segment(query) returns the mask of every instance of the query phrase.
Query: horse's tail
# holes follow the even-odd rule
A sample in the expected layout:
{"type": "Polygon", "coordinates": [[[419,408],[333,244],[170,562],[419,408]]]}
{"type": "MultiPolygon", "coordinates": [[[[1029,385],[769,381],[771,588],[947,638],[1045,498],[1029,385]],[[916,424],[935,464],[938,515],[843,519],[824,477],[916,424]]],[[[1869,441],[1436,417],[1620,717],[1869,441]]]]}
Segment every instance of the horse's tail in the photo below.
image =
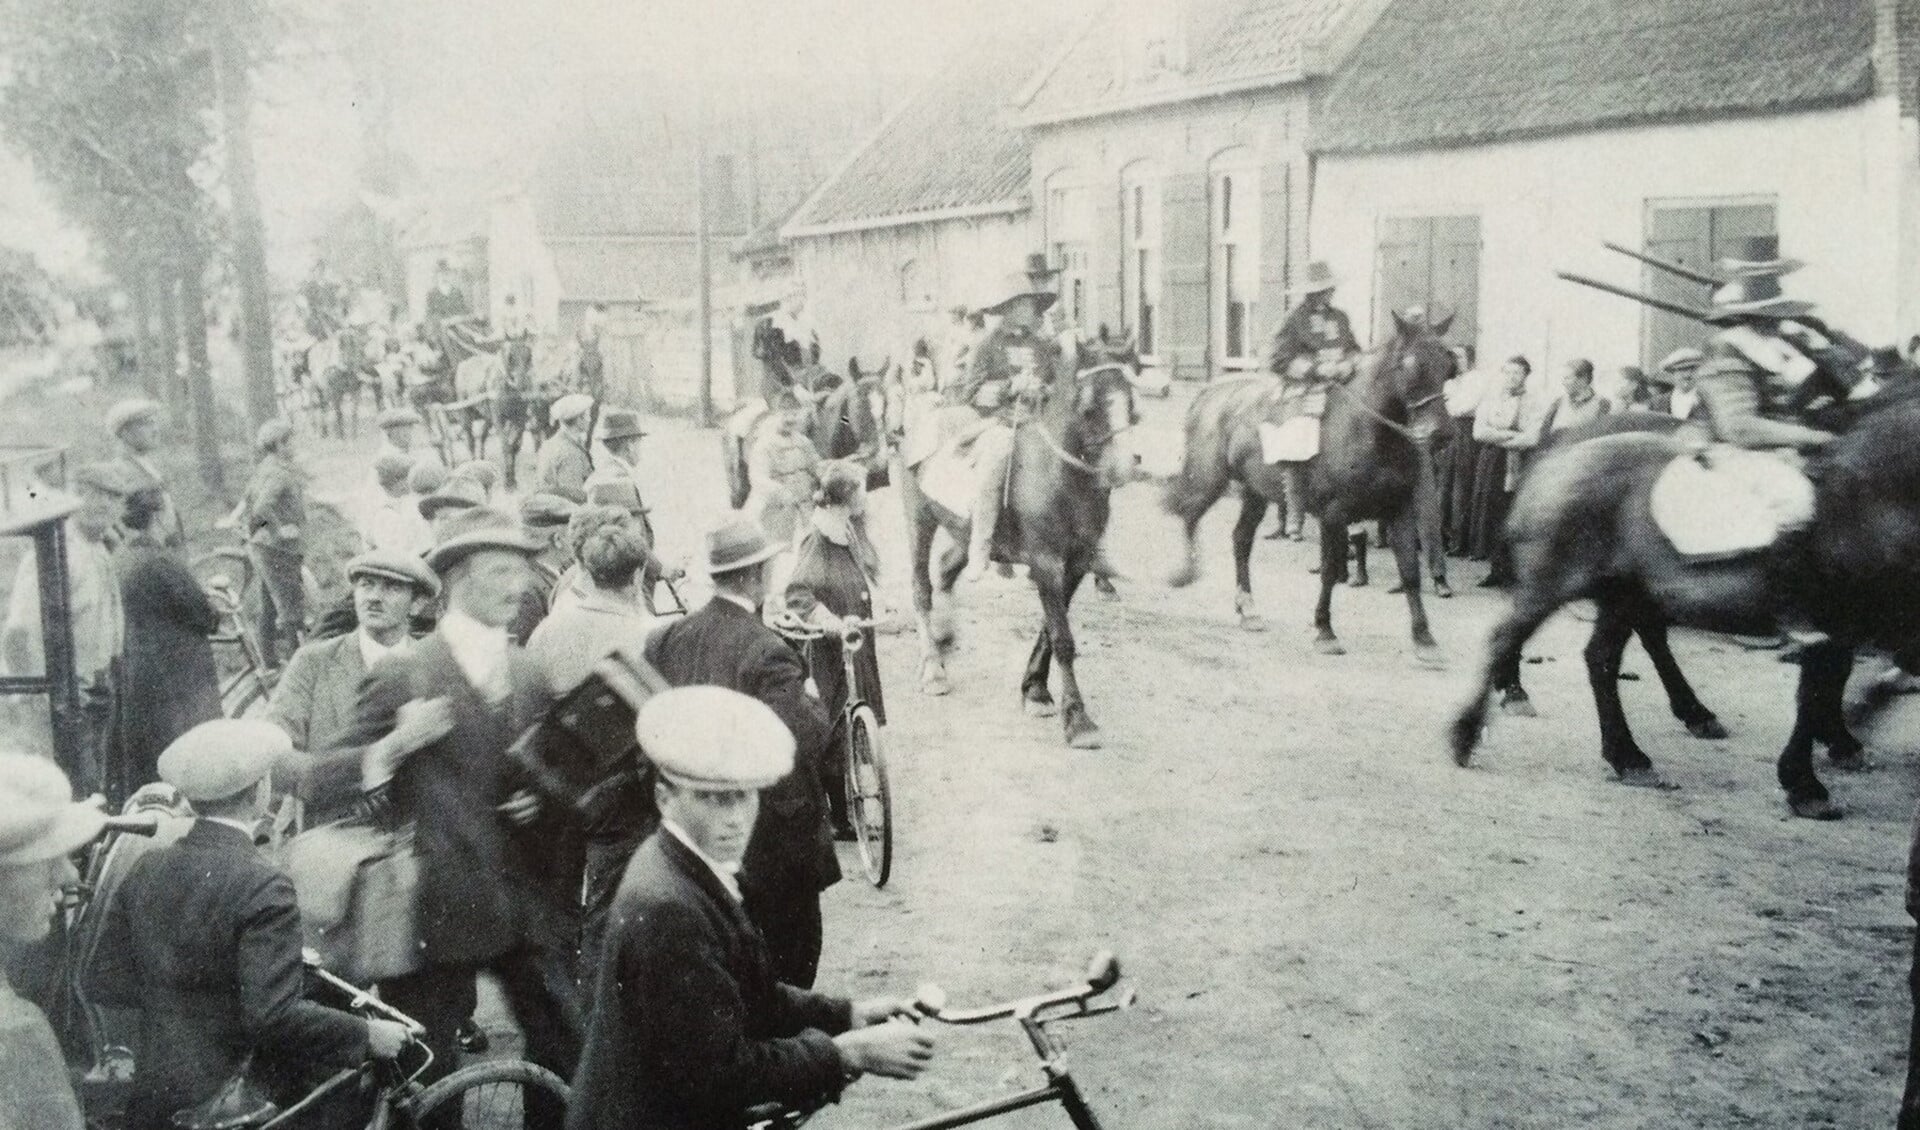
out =
{"type": "Polygon", "coordinates": [[[1181,467],[1166,483],[1162,500],[1164,509],[1189,523],[1195,522],[1224,494],[1230,475],[1229,447],[1232,399],[1225,388],[1216,385],[1202,390],[1189,407],[1184,425],[1185,443],[1181,467]]]}

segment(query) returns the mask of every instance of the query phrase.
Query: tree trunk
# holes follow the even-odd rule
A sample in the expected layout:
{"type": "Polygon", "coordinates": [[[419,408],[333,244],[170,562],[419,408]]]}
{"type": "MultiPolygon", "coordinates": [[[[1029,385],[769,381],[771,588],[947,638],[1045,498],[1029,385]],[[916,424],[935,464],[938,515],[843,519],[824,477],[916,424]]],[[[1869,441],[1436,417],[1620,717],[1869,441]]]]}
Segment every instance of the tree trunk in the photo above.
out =
{"type": "Polygon", "coordinates": [[[187,356],[187,383],[196,454],[203,482],[209,491],[218,494],[224,490],[224,475],[220,452],[217,417],[209,352],[204,278],[208,257],[205,246],[195,246],[188,252],[186,266],[180,275],[181,313],[187,356]]]}
{"type": "Polygon", "coordinates": [[[179,267],[170,257],[160,261],[153,270],[155,301],[159,316],[159,339],[157,343],[158,381],[162,396],[177,420],[186,418],[188,406],[188,394],[179,369],[180,339],[179,267]]]}
{"type": "Polygon", "coordinates": [[[254,428],[279,414],[274,385],[271,304],[264,246],[264,234],[250,133],[250,84],[247,59],[237,34],[237,14],[229,2],[227,17],[216,21],[218,39],[214,50],[226,162],[226,178],[231,197],[232,256],[238,293],[247,413],[254,428]]]}
{"type": "Polygon", "coordinates": [[[163,375],[159,362],[159,350],[155,322],[158,271],[150,264],[141,264],[130,271],[126,283],[130,307],[129,314],[133,325],[135,352],[139,377],[143,392],[150,398],[161,399],[165,394],[163,375]]]}

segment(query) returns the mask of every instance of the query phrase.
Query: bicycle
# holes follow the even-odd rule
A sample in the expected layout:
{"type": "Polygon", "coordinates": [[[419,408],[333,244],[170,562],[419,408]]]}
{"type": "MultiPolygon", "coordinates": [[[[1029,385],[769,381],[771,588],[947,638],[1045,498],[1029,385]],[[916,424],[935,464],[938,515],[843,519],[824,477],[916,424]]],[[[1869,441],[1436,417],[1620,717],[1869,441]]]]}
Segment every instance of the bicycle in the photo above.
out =
{"type": "Polygon", "coordinates": [[[812,643],[825,638],[830,630],[838,630],[848,695],[835,729],[843,744],[845,770],[843,779],[847,809],[863,871],[873,887],[882,888],[890,877],[893,852],[890,785],[878,718],[861,693],[861,681],[856,675],[854,657],[868,642],[870,632],[886,623],[877,619],[836,619],[824,627],[789,615],[776,618],[772,627],[784,638],[801,646],[809,672],[813,665],[812,643]]]}
{"type": "MultiPolygon", "coordinates": [[[[1120,965],[1112,953],[1103,950],[1091,959],[1084,982],[1064,989],[978,1009],[948,1009],[945,994],[936,984],[921,987],[914,1004],[921,1017],[947,1025],[970,1026],[1005,1019],[1017,1021],[1039,1060],[1045,1082],[1033,1088],[897,1126],[890,1130],[945,1130],[975,1124],[1023,1109],[1058,1103],[1077,1130],[1101,1130],[1101,1121],[1088,1105],[1047,1026],[1056,1022],[1104,1015],[1132,1007],[1136,995],[1130,986],[1115,998],[1095,1002],[1119,983],[1120,965]]],[[[751,1109],[747,1116],[755,1130],[792,1130],[804,1124],[817,1110],[794,1111],[772,1104],[751,1109]]]]}

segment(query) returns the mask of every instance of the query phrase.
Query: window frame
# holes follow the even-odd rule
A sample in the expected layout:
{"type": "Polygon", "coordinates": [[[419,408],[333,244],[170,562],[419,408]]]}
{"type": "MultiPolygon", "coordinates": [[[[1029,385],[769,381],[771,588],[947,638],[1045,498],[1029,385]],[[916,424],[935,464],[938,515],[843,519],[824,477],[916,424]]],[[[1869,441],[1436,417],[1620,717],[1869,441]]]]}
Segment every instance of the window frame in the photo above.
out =
{"type": "Polygon", "coordinates": [[[1058,272],[1055,291],[1064,317],[1084,335],[1090,332],[1091,308],[1090,268],[1094,221],[1093,184],[1083,173],[1069,169],[1051,175],[1045,183],[1045,249],[1049,266],[1058,272]]]}
{"type": "Polygon", "coordinates": [[[1262,247],[1261,168],[1252,150],[1235,148],[1216,156],[1208,166],[1208,225],[1209,263],[1208,296],[1210,349],[1216,371],[1233,372],[1257,371],[1265,361],[1259,335],[1260,259],[1262,247]],[[1239,329],[1241,352],[1233,353],[1229,348],[1234,329],[1239,329]],[[1236,305],[1243,308],[1236,327],[1232,308],[1236,305]],[[1245,284],[1245,294],[1237,283],[1245,284]]]}
{"type": "Polygon", "coordinates": [[[1162,177],[1158,168],[1147,162],[1135,162],[1124,170],[1121,179],[1121,320],[1125,332],[1133,337],[1143,365],[1156,366],[1163,362],[1158,352],[1164,338],[1165,299],[1164,200],[1162,177]]]}

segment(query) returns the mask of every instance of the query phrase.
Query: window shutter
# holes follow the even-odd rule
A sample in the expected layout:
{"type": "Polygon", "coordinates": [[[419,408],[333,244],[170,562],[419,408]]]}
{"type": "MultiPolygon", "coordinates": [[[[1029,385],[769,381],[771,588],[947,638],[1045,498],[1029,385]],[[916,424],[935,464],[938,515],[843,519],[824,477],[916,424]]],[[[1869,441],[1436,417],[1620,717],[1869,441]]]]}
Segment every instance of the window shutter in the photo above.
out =
{"type": "Polygon", "coordinates": [[[1374,341],[1386,341],[1393,333],[1393,313],[1413,305],[1427,303],[1432,289],[1433,222],[1427,217],[1410,218],[1392,217],[1381,220],[1379,232],[1376,294],[1373,315],[1374,341]]]}
{"type": "Polygon", "coordinates": [[[1116,336],[1124,336],[1121,329],[1124,319],[1121,303],[1121,259],[1124,242],[1118,189],[1095,193],[1089,267],[1092,289],[1092,307],[1087,332],[1091,335],[1104,323],[1116,336]]]}
{"type": "MultiPolygon", "coordinates": [[[[1699,270],[1711,270],[1711,210],[1704,208],[1660,208],[1649,213],[1645,251],[1650,255],[1699,270]]],[[[1706,332],[1690,319],[1648,307],[1644,317],[1645,354],[1643,360],[1649,371],[1673,349],[1699,344],[1706,332]]],[[[1711,288],[1647,266],[1642,279],[1645,292],[1653,297],[1704,307],[1710,298],[1711,288]]]]}
{"type": "Polygon", "coordinates": [[[1479,274],[1480,224],[1478,216],[1441,217],[1434,221],[1434,237],[1432,295],[1429,303],[1434,318],[1453,316],[1447,339],[1453,343],[1477,346],[1477,296],[1479,274]]]}
{"type": "Polygon", "coordinates": [[[1290,168],[1286,162],[1274,162],[1261,169],[1261,205],[1260,288],[1258,298],[1258,324],[1253,327],[1262,355],[1289,310],[1287,287],[1293,265],[1291,261],[1290,168]]]}
{"type": "Polygon", "coordinates": [[[1206,174],[1169,175],[1163,183],[1162,210],[1163,292],[1162,354],[1173,367],[1172,376],[1204,379],[1208,374],[1209,311],[1208,307],[1209,231],[1208,183],[1206,174]]]}

